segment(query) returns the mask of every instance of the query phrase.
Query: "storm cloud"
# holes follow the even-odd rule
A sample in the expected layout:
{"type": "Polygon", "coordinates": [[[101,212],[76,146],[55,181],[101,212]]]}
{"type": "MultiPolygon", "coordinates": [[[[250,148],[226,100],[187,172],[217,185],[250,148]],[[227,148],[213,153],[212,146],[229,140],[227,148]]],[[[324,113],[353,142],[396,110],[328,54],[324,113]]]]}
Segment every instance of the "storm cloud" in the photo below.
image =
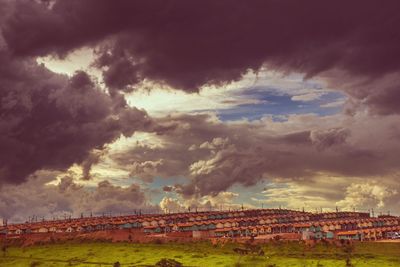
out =
{"type": "Polygon", "coordinates": [[[323,1],[311,0],[301,3],[293,0],[277,1],[273,0],[265,1],[212,1],[191,2],[175,0],[150,2],[94,0],[85,1],[71,0],[58,0],[49,6],[33,1],[18,0],[3,26],[5,40],[15,56],[39,56],[54,54],[64,57],[69,51],[85,46],[96,47],[98,56],[94,64],[102,70],[105,83],[112,89],[130,90],[145,80],[150,80],[192,93],[209,84],[220,85],[238,80],[249,70],[259,71],[262,66],[285,73],[294,71],[312,77],[323,73],[341,84],[341,76],[337,77],[329,72],[339,70],[359,81],[368,82],[375,78],[384,79],[375,86],[371,96],[363,94],[366,90],[360,85],[351,87],[350,94],[372,105],[374,111],[398,112],[397,105],[392,104],[400,97],[397,82],[387,84],[385,76],[390,75],[397,77],[400,69],[399,35],[400,19],[398,1],[386,1],[384,6],[376,0],[358,1],[323,1]]]}
{"type": "Polygon", "coordinates": [[[141,210],[142,212],[157,211],[158,207],[150,204],[144,189],[135,183],[127,187],[122,187],[113,185],[108,181],[103,181],[94,186],[89,189],[77,183],[70,176],[63,176],[57,184],[45,185],[49,182],[53,181],[57,172],[41,171],[30,177],[26,183],[19,185],[4,185],[0,190],[0,213],[3,218],[7,218],[11,221],[23,222],[31,218],[44,219],[63,218],[66,216],[80,217],[82,213],[85,216],[93,215],[129,213],[141,210]]]}
{"type": "Polygon", "coordinates": [[[252,186],[263,180],[301,181],[311,179],[323,173],[348,177],[363,177],[367,179],[380,175],[384,176],[399,171],[396,155],[400,145],[399,139],[395,138],[400,132],[395,126],[399,117],[371,118],[366,115],[357,118],[351,117],[344,117],[340,114],[329,117],[319,117],[315,115],[293,115],[283,122],[275,122],[266,118],[263,121],[224,123],[213,116],[204,114],[192,115],[177,114],[156,120],[161,124],[176,124],[177,126],[167,133],[153,136],[153,141],[156,145],[137,143],[128,149],[118,152],[113,152],[109,155],[117,165],[130,171],[132,176],[146,180],[150,177],[177,177],[181,176],[189,178],[187,182],[173,185],[178,193],[188,197],[196,196],[216,195],[231,188],[233,185],[252,186]],[[380,126],[365,133],[365,127],[370,124],[380,126]],[[371,142],[371,136],[375,136],[378,142],[371,142]]]}
{"type": "MultiPolygon", "coordinates": [[[[201,200],[218,202],[218,197],[231,201],[237,197],[236,193],[225,192],[235,186],[249,188],[262,181],[286,183],[296,202],[306,194],[318,203],[333,199],[342,206],[351,207],[356,201],[383,207],[388,198],[392,204],[398,199],[397,190],[390,190],[391,183],[399,172],[398,153],[400,146],[400,85],[400,2],[393,0],[382,2],[376,0],[334,1],[306,0],[201,1],[159,0],[150,1],[74,0],[0,0],[0,166],[1,214],[17,218],[12,209],[28,210],[28,203],[41,207],[40,196],[50,194],[46,200],[58,207],[37,212],[47,214],[65,211],[82,211],[92,204],[99,212],[109,209],[121,211],[131,206],[144,207],[148,196],[136,183],[123,188],[105,177],[113,171],[97,176],[91,173],[94,167],[101,165],[124,171],[117,179],[138,179],[146,185],[172,176],[176,181],[162,186],[165,196],[161,206],[179,208],[201,200]],[[273,108],[277,98],[296,107],[295,111],[325,97],[320,108],[344,107],[335,114],[287,113],[276,115],[264,114],[256,120],[223,121],[210,107],[197,107],[196,112],[186,113],[173,112],[152,117],[145,111],[128,104],[130,92],[141,89],[176,90],[194,94],[216,87],[224,98],[223,89],[249,75],[257,76],[263,72],[275,72],[283,80],[298,75],[301,79],[318,81],[305,88],[292,95],[287,93],[290,88],[276,88],[273,100],[263,98],[264,85],[252,89],[257,91],[251,100],[247,96],[223,100],[236,108],[249,108],[263,104],[273,108]],[[61,61],[79,49],[86,49],[95,55],[89,64],[93,71],[79,69],[72,75],[57,74],[40,62],[40,58],[50,58],[61,61]],[[55,177],[37,178],[39,172],[66,172],[72,166],[80,166],[82,183],[96,180],[97,186],[92,192],[67,175],[54,185],[55,177]],[[335,190],[346,193],[314,197],[309,183],[318,181],[322,189],[327,175],[339,176],[345,181],[335,190]],[[137,132],[148,134],[149,140],[142,142],[134,139],[137,132]],[[19,203],[18,198],[28,192],[37,192],[19,203]],[[175,201],[176,194],[184,199],[184,204],[175,201]],[[379,186],[377,176],[386,181],[379,186]],[[86,205],[78,199],[90,199],[86,205]],[[124,140],[119,150],[113,149],[124,140]],[[339,93],[340,97],[331,96],[332,92],[339,93]]],[[[273,198],[285,191],[280,188],[266,190],[273,198]]],[[[269,83],[274,87],[285,87],[284,83],[269,83]]]]}
{"type": "Polygon", "coordinates": [[[136,130],[144,130],[153,128],[153,122],[144,111],[129,107],[121,95],[110,96],[97,87],[88,74],[82,71],[77,72],[74,76],[69,77],[53,73],[30,58],[21,59],[13,57],[7,49],[2,49],[0,53],[0,134],[0,182],[17,183],[24,181],[27,176],[41,169],[65,170],[74,163],[80,164],[88,158],[92,149],[101,149],[104,145],[113,141],[121,135],[129,136],[136,130]]]}

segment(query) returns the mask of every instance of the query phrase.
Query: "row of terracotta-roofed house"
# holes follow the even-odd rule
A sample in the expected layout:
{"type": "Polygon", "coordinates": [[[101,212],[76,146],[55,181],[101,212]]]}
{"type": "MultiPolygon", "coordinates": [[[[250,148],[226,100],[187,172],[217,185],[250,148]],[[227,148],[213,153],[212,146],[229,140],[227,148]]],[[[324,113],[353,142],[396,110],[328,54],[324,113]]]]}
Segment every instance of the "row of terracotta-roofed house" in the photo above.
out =
{"type": "MultiPolygon", "coordinates": [[[[257,220],[250,220],[251,224],[243,225],[230,221],[218,223],[215,228],[215,236],[218,237],[254,236],[273,234],[278,234],[293,233],[304,234],[301,238],[305,239],[340,238],[347,238],[341,234],[343,231],[354,230],[364,230],[370,232],[374,229],[383,229],[380,235],[377,235],[377,238],[384,238],[386,232],[398,230],[400,222],[400,218],[352,218],[342,219],[335,219],[315,221],[293,222],[277,222],[277,220],[268,220],[260,219],[257,223],[257,220]]],[[[192,230],[199,230],[198,226],[192,230]]],[[[372,239],[367,236],[363,239],[372,239]]],[[[353,239],[356,237],[347,237],[353,239]]]]}
{"type": "Polygon", "coordinates": [[[263,209],[261,210],[224,211],[175,213],[171,214],[156,214],[136,215],[109,217],[92,217],[78,218],[63,220],[58,220],[26,223],[20,224],[12,224],[0,227],[0,234],[7,234],[16,235],[28,233],[34,233],[89,232],[95,231],[116,229],[145,228],[149,226],[168,225],[183,223],[188,223],[197,221],[216,220],[220,220],[228,218],[248,217],[271,214],[297,214],[301,212],[282,209],[263,209]]]}
{"type": "Polygon", "coordinates": [[[280,209],[260,209],[254,210],[184,213],[122,216],[112,217],[91,217],[75,219],[9,225],[0,229],[0,233],[12,235],[20,235],[34,233],[64,233],[100,231],[116,229],[137,229],[148,235],[174,233],[172,232],[191,233],[193,237],[232,237],[253,236],[274,235],[292,233],[300,233],[303,239],[340,238],[374,240],[384,238],[388,231],[399,231],[399,217],[375,218],[370,218],[368,213],[346,212],[312,213],[280,209]]]}

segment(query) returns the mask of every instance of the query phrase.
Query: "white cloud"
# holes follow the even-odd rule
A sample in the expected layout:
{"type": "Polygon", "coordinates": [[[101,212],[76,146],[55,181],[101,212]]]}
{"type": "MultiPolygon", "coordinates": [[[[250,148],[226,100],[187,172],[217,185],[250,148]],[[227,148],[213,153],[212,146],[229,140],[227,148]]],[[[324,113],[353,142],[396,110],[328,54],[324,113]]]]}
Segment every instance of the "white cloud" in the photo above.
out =
{"type": "Polygon", "coordinates": [[[358,208],[384,208],[386,205],[386,200],[398,193],[395,189],[391,188],[381,183],[373,182],[368,182],[366,183],[353,183],[347,187],[346,191],[346,195],[344,199],[336,203],[338,206],[349,209],[353,207],[358,208]]]}
{"type": "Polygon", "coordinates": [[[203,86],[199,93],[194,93],[190,94],[148,82],[143,83],[140,88],[125,96],[129,104],[144,109],[154,116],[160,116],[174,112],[191,112],[209,110],[217,110],[234,108],[243,105],[269,103],[265,100],[259,99],[251,92],[255,88],[259,91],[269,92],[276,95],[287,95],[292,96],[292,100],[299,101],[311,101],[317,99],[330,90],[322,80],[304,80],[302,75],[294,74],[285,76],[271,71],[264,70],[257,74],[251,73],[246,74],[240,81],[218,87],[214,86],[203,86]]]}
{"type": "Polygon", "coordinates": [[[291,100],[294,101],[299,101],[306,102],[313,101],[319,99],[320,99],[321,96],[323,96],[323,93],[315,92],[310,92],[312,93],[308,93],[299,95],[295,95],[291,97],[291,100]]]}
{"type": "Polygon", "coordinates": [[[145,109],[150,115],[157,116],[162,116],[169,113],[176,112],[188,112],[208,110],[226,109],[247,104],[259,104],[264,102],[261,100],[250,98],[246,98],[237,95],[233,95],[233,90],[228,88],[207,88],[198,93],[189,94],[182,91],[175,91],[156,88],[150,91],[144,90],[138,90],[126,96],[128,103],[132,106],[145,109]]]}
{"type": "Polygon", "coordinates": [[[340,99],[335,101],[320,105],[321,108],[330,108],[339,107],[345,104],[346,100],[347,99],[342,98],[340,99]]]}
{"type": "MultiPolygon", "coordinates": [[[[173,212],[182,211],[187,211],[189,207],[192,210],[198,209],[199,211],[225,209],[239,209],[242,205],[234,202],[239,196],[239,194],[234,192],[224,191],[226,192],[221,192],[215,196],[204,196],[200,198],[188,198],[184,199],[179,196],[171,197],[166,196],[161,200],[160,204],[160,208],[165,211],[173,212]]],[[[246,205],[247,208],[251,207],[251,205],[246,205]]]]}

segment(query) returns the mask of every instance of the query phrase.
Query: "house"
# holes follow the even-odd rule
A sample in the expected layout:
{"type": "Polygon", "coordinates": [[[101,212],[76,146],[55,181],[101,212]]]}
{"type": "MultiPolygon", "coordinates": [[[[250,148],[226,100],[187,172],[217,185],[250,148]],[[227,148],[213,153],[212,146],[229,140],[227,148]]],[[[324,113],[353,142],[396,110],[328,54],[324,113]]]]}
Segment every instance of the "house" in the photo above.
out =
{"type": "Polygon", "coordinates": [[[90,225],[84,225],[83,227],[83,231],[86,232],[91,232],[95,229],[90,225]]]}
{"type": "Polygon", "coordinates": [[[231,228],[232,226],[231,222],[227,221],[226,220],[223,224],[223,227],[226,228],[231,228]]]}
{"type": "Polygon", "coordinates": [[[353,240],[363,240],[364,238],[364,233],[356,230],[352,230],[350,231],[343,231],[339,232],[336,234],[338,238],[338,239],[353,240]]]}
{"type": "Polygon", "coordinates": [[[38,229],[38,233],[48,233],[49,232],[49,228],[45,227],[47,226],[42,226],[38,229]]]}
{"type": "Polygon", "coordinates": [[[144,233],[149,234],[155,233],[157,228],[159,227],[156,226],[148,226],[144,227],[144,233]]]}
{"type": "Polygon", "coordinates": [[[119,225],[119,229],[128,229],[133,228],[133,225],[131,223],[127,222],[123,224],[121,224],[119,225]]]}
{"type": "Polygon", "coordinates": [[[217,228],[215,223],[213,222],[207,222],[206,225],[207,225],[207,229],[210,230],[215,230],[217,228]]]}
{"type": "Polygon", "coordinates": [[[192,231],[193,223],[180,223],[182,224],[178,224],[178,231],[182,231],[184,232],[188,231],[192,231]]]}
{"type": "Polygon", "coordinates": [[[143,229],[144,228],[150,226],[151,223],[148,221],[143,221],[142,224],[143,229]]]}
{"type": "Polygon", "coordinates": [[[57,233],[61,233],[66,232],[66,231],[68,228],[68,226],[66,225],[59,225],[56,230],[57,233]]]}
{"type": "Polygon", "coordinates": [[[3,226],[0,226],[0,235],[6,235],[7,233],[7,228],[3,226]]]}

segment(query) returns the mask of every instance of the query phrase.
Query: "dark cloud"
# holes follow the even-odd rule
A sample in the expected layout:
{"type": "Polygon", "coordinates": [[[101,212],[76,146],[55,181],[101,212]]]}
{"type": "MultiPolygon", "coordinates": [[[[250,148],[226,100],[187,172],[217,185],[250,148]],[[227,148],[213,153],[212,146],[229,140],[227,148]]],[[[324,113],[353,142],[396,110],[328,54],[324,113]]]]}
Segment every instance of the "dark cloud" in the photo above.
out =
{"type": "Polygon", "coordinates": [[[0,190],[0,215],[14,222],[27,220],[34,215],[40,219],[43,217],[50,220],[54,217],[62,218],[66,215],[71,215],[77,217],[84,213],[87,217],[91,213],[98,215],[111,212],[115,214],[122,213],[132,213],[136,210],[142,209],[143,211],[152,209],[154,211],[159,208],[148,203],[148,199],[145,191],[139,185],[135,184],[125,187],[116,186],[107,181],[99,182],[96,187],[88,188],[78,184],[70,176],[64,176],[56,185],[46,185],[47,182],[53,181],[57,173],[41,171],[30,177],[27,182],[19,185],[4,185],[0,190]]]}
{"type": "Polygon", "coordinates": [[[145,130],[153,127],[152,121],[144,111],[128,107],[122,97],[117,95],[111,97],[97,88],[85,72],[79,71],[71,78],[53,73],[31,59],[14,59],[8,52],[3,50],[0,54],[0,148],[2,152],[0,156],[0,182],[17,183],[24,181],[27,176],[41,169],[52,169],[63,170],[75,163],[79,164],[84,162],[88,166],[92,149],[102,149],[104,145],[113,141],[121,135],[129,136],[136,130],[145,130]]]}
{"type": "Polygon", "coordinates": [[[168,132],[153,136],[155,144],[159,143],[163,145],[143,145],[139,143],[129,149],[110,155],[117,166],[128,169],[133,176],[148,181],[148,177],[186,177],[189,181],[174,186],[175,191],[188,197],[210,195],[215,195],[228,189],[233,185],[251,186],[262,180],[282,179],[287,181],[308,180],[323,173],[349,177],[370,177],[378,175],[387,175],[398,170],[396,152],[400,147],[397,136],[399,130],[395,128],[397,116],[387,119],[364,117],[355,119],[346,118],[341,115],[333,116],[329,119],[311,115],[292,116],[285,122],[238,122],[230,124],[224,123],[209,115],[185,115],[181,114],[157,119],[160,124],[177,124],[178,126],[168,132]],[[366,125],[377,125],[382,124],[375,129],[365,130],[366,125]],[[380,142],[370,142],[371,135],[380,142]]]}
{"type": "Polygon", "coordinates": [[[100,158],[105,152],[105,150],[92,150],[86,158],[81,164],[82,170],[82,179],[85,180],[90,180],[92,177],[90,171],[91,173],[92,166],[100,162],[100,158]]]}
{"type": "MultiPolygon", "coordinates": [[[[138,130],[151,132],[162,141],[162,145],[150,146],[143,144],[109,156],[119,168],[130,171],[131,176],[150,182],[155,177],[188,177],[189,182],[163,188],[167,192],[173,190],[188,198],[195,196],[217,195],[235,184],[250,186],[263,179],[279,178],[288,181],[300,181],[324,173],[346,176],[370,177],[398,172],[399,131],[400,97],[400,30],[399,1],[389,0],[383,3],[374,0],[332,1],[309,0],[305,3],[294,0],[215,1],[207,0],[199,2],[172,0],[139,1],[81,0],[36,1],[22,0],[0,0],[0,183],[10,190],[21,188],[9,184],[27,181],[24,193],[35,192],[40,196],[54,190],[48,201],[56,211],[77,209],[83,203],[75,203],[69,195],[88,197],[84,189],[69,178],[63,179],[58,186],[48,191],[43,189],[45,182],[25,178],[41,170],[65,170],[75,163],[82,166],[84,179],[89,179],[92,166],[100,162],[106,151],[104,147],[122,135],[129,136],[138,130]],[[327,82],[327,87],[345,92],[349,99],[344,111],[353,118],[344,116],[320,118],[311,115],[291,116],[284,122],[267,121],[223,123],[211,115],[173,115],[153,120],[142,110],[128,107],[120,90],[128,92],[147,80],[189,92],[196,92],[204,85],[221,85],[238,80],[249,71],[260,71],[263,67],[286,74],[293,72],[304,74],[304,78],[317,77],[327,82]],[[101,70],[107,90],[100,89],[87,72],[79,71],[71,77],[55,74],[36,62],[36,57],[50,55],[62,58],[82,46],[94,49],[96,56],[93,66],[101,70]],[[363,110],[367,105],[369,113],[363,110]]],[[[124,201],[131,196],[141,205],[144,198],[138,187],[121,188],[103,181],[90,196],[90,204],[98,210],[128,208],[134,201],[124,201]]],[[[18,202],[22,194],[10,197],[2,191],[1,205],[25,210],[18,202]]],[[[38,207],[46,206],[37,199],[26,199],[38,207]]],[[[374,190],[372,185],[365,189],[366,194],[374,190]]],[[[349,196],[347,202],[352,202],[358,196],[349,196]]]]}
{"type": "MultiPolygon", "coordinates": [[[[136,84],[146,79],[168,84],[173,87],[188,91],[196,91],[205,84],[221,84],[239,79],[249,70],[258,71],[262,65],[284,72],[293,71],[303,73],[308,77],[330,70],[338,69],[355,76],[374,79],[386,74],[400,72],[399,36],[400,20],[398,1],[390,0],[383,5],[376,0],[336,1],[325,2],[313,0],[303,3],[293,0],[275,1],[211,1],[191,2],[178,0],[141,2],[124,0],[118,2],[106,0],[59,0],[51,7],[32,1],[19,0],[15,5],[15,10],[3,26],[7,43],[15,55],[44,55],[55,53],[61,56],[76,48],[84,46],[96,46],[99,57],[94,64],[103,69],[105,83],[111,88],[131,90],[136,84]]],[[[397,112],[398,88],[396,84],[394,88],[374,88],[382,93],[368,101],[380,107],[389,104],[391,112],[397,112]]],[[[363,88],[357,87],[354,94],[363,88]]]]}
{"type": "Polygon", "coordinates": [[[310,135],[313,144],[319,149],[324,149],[333,146],[342,144],[346,142],[346,139],[350,136],[350,132],[348,129],[340,128],[333,128],[325,130],[313,131],[312,131],[310,135]]]}
{"type": "Polygon", "coordinates": [[[163,189],[164,192],[172,192],[173,191],[173,187],[171,186],[164,186],[163,189]]]}

